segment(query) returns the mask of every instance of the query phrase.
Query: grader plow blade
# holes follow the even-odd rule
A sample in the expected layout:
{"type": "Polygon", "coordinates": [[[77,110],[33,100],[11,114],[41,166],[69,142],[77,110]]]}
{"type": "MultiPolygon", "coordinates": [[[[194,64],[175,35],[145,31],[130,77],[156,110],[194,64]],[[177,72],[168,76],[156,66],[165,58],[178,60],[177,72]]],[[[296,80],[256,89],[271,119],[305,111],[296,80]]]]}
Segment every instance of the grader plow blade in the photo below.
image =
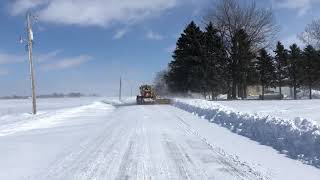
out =
{"type": "Polygon", "coordinates": [[[155,104],[166,105],[167,104],[171,104],[171,100],[169,99],[156,99],[155,104]]]}

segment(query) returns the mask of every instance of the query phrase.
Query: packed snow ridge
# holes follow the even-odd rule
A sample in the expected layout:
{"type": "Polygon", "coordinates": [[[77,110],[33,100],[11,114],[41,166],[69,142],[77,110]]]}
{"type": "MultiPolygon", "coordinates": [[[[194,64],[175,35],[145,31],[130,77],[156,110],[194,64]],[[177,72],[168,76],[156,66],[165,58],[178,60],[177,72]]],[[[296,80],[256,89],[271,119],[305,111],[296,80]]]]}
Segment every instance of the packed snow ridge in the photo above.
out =
{"type": "Polygon", "coordinates": [[[242,113],[228,107],[219,104],[215,102],[210,102],[205,100],[195,99],[175,99],[174,106],[195,114],[212,122],[227,128],[236,133],[242,135],[266,145],[271,146],[276,149],[292,158],[301,160],[305,163],[313,165],[319,168],[320,166],[320,127],[313,121],[301,118],[296,118],[292,120],[264,115],[242,113]]]}

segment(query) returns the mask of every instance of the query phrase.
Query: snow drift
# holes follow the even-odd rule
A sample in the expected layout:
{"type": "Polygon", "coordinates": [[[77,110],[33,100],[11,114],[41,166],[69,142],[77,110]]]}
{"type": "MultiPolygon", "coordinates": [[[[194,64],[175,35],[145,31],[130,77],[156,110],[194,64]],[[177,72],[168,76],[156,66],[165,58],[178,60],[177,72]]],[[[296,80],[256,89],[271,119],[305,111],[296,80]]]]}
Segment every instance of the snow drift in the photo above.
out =
{"type": "Polygon", "coordinates": [[[136,103],[136,97],[123,97],[120,101],[118,97],[111,97],[107,99],[104,99],[102,102],[106,103],[104,104],[109,104],[113,106],[117,106],[115,107],[120,106],[131,105],[135,105],[136,103]]]}
{"type": "Polygon", "coordinates": [[[211,102],[203,100],[177,99],[174,102],[174,106],[195,114],[212,122],[227,128],[236,133],[248,137],[265,145],[271,146],[276,149],[292,158],[301,160],[305,163],[311,164],[317,167],[320,167],[320,130],[318,125],[314,122],[306,119],[298,118],[291,120],[276,117],[248,114],[239,112],[233,109],[219,104],[215,102],[211,102]]]}
{"type": "Polygon", "coordinates": [[[114,107],[108,104],[101,102],[97,101],[90,104],[71,108],[65,108],[54,110],[41,111],[36,115],[32,115],[28,113],[15,114],[11,114],[0,116],[0,137],[1,137],[21,132],[39,129],[53,128],[55,127],[62,126],[79,123],[80,121],[80,117],[90,117],[92,113],[95,117],[104,116],[108,114],[114,110],[114,107]]]}

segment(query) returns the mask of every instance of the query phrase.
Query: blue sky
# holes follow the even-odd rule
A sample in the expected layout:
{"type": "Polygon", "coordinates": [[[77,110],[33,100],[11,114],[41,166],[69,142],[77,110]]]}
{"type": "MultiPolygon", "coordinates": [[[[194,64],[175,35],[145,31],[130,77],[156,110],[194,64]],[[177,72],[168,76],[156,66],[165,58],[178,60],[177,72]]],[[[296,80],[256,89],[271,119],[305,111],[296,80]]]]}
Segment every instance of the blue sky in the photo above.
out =
{"type": "MultiPolygon", "coordinates": [[[[36,74],[37,93],[42,94],[56,92],[69,92],[74,91],[86,93],[97,93],[102,95],[115,96],[118,91],[118,83],[120,74],[123,78],[124,88],[124,94],[129,95],[131,85],[135,91],[139,84],[152,82],[155,73],[165,68],[171,59],[171,53],[175,45],[176,40],[183,29],[192,19],[202,26],[201,19],[214,0],[89,0],[8,0],[0,2],[0,20],[2,24],[0,31],[1,41],[0,46],[0,96],[7,95],[30,95],[30,83],[28,73],[29,68],[24,44],[19,44],[19,35],[25,36],[25,12],[31,9],[39,20],[33,24],[34,32],[34,54],[36,74]]],[[[287,45],[295,42],[302,46],[296,36],[303,31],[305,25],[313,19],[320,17],[320,3],[315,0],[257,0],[258,5],[262,7],[271,7],[274,11],[276,20],[280,27],[277,39],[282,41],[287,45]]]]}

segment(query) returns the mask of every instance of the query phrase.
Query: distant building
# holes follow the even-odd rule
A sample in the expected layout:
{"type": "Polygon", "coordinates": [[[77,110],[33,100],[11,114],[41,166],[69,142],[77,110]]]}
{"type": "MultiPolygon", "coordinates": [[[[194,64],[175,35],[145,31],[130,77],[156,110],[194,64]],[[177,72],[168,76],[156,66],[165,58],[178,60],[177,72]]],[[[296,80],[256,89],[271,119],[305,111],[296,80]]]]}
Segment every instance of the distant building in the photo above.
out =
{"type": "MultiPolygon", "coordinates": [[[[247,91],[248,96],[258,96],[262,94],[262,86],[260,85],[256,85],[252,86],[248,86],[247,91]]],[[[285,97],[292,97],[293,95],[293,89],[288,86],[284,86],[286,87],[282,87],[282,93],[284,96],[285,97]]],[[[265,88],[265,94],[278,94],[279,92],[279,88],[277,87],[275,88],[265,88]]]]}

